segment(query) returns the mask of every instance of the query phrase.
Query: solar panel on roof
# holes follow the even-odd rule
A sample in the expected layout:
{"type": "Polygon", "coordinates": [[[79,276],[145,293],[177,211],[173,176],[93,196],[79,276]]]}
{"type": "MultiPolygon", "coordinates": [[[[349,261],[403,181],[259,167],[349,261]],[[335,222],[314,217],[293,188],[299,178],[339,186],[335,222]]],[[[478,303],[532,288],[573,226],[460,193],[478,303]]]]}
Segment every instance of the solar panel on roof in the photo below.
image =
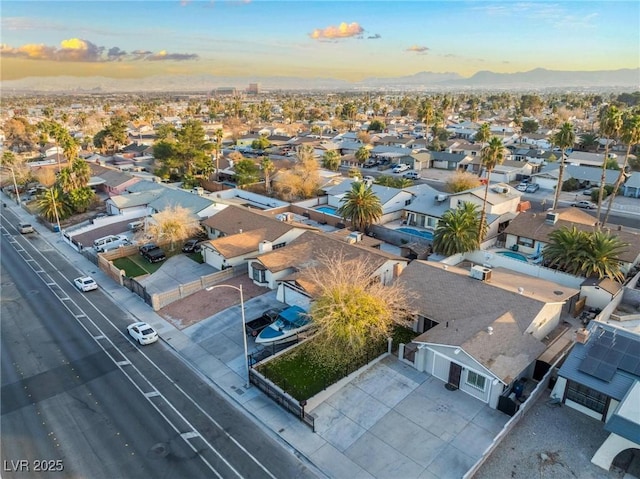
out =
{"type": "Polygon", "coordinates": [[[608,363],[614,366],[615,367],[617,367],[624,354],[620,351],[612,349],[608,350],[604,358],[603,357],[603,361],[608,363]]]}
{"type": "Polygon", "coordinates": [[[603,359],[609,350],[601,344],[596,344],[589,348],[589,349],[587,353],[587,356],[592,357],[598,359],[603,359]]]}
{"type": "Polygon", "coordinates": [[[640,362],[635,368],[633,372],[634,375],[639,376],[640,376],[640,362]]]}
{"type": "Polygon", "coordinates": [[[592,375],[597,378],[602,380],[608,382],[613,378],[617,370],[615,366],[603,362],[598,365],[596,371],[592,375]]]}
{"type": "Polygon", "coordinates": [[[630,339],[623,336],[618,336],[616,339],[616,349],[623,352],[629,350],[629,347],[638,347],[638,345],[633,343],[635,342],[630,339]]]}
{"type": "Polygon", "coordinates": [[[640,363],[640,359],[634,355],[630,354],[625,354],[621,359],[618,368],[622,370],[633,374],[635,369],[640,363]]]}
{"type": "Polygon", "coordinates": [[[583,359],[578,369],[580,371],[593,376],[597,368],[600,363],[600,361],[594,358],[590,357],[585,357],[587,358],[583,359]]]}

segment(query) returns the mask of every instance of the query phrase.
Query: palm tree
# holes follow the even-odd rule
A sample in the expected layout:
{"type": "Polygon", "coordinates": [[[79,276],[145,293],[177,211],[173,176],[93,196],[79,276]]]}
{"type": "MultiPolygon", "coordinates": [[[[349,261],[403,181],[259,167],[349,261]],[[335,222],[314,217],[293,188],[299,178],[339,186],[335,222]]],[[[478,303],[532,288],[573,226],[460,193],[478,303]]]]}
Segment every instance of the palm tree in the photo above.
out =
{"type": "Polygon", "coordinates": [[[360,182],[353,182],[351,188],[341,200],[342,204],[336,212],[344,219],[351,221],[354,228],[364,233],[369,226],[382,217],[382,206],[379,198],[373,192],[371,188],[360,182]]]}
{"type": "Polygon", "coordinates": [[[613,204],[613,200],[617,194],[626,172],[628,161],[632,147],[640,143],[640,114],[627,112],[623,117],[623,122],[621,130],[621,139],[627,146],[624,163],[614,187],[612,194],[611,194],[603,224],[606,224],[613,204]]]}
{"type": "Polygon", "coordinates": [[[607,278],[620,282],[624,281],[624,275],[620,269],[621,260],[619,255],[625,250],[628,245],[620,241],[619,238],[601,230],[598,230],[589,235],[589,240],[586,247],[586,252],[581,263],[581,271],[585,277],[596,277],[600,279],[607,278]]]}
{"type": "Polygon", "coordinates": [[[370,156],[370,152],[368,148],[366,146],[362,146],[355,152],[355,157],[359,164],[363,164],[364,163],[368,160],[370,156]]]}
{"type": "Polygon", "coordinates": [[[38,197],[37,202],[37,207],[41,215],[50,222],[56,220],[59,225],[59,219],[66,219],[71,215],[72,209],[69,204],[61,189],[54,186],[49,189],[49,194],[44,194],[38,197]]]}
{"type": "Polygon", "coordinates": [[[561,149],[561,157],[559,166],[558,181],[556,188],[552,209],[556,209],[563,183],[563,179],[565,164],[565,152],[567,148],[571,148],[575,142],[575,132],[571,123],[565,122],[560,129],[551,138],[552,143],[561,149]]]}
{"type": "Polygon", "coordinates": [[[548,265],[571,274],[578,274],[586,241],[586,233],[574,227],[563,227],[556,230],[549,234],[549,243],[543,248],[543,256],[548,265]]]}
{"type": "Polygon", "coordinates": [[[2,165],[3,167],[11,170],[14,187],[14,190],[16,194],[16,199],[18,205],[21,201],[20,198],[19,191],[16,180],[15,170],[18,163],[18,159],[13,153],[9,151],[5,151],[2,155],[2,165]]]}
{"type": "Polygon", "coordinates": [[[215,139],[216,161],[216,181],[219,181],[219,163],[220,155],[222,147],[223,130],[219,128],[214,131],[215,139]]]}
{"type": "Polygon", "coordinates": [[[606,179],[606,171],[607,161],[609,158],[609,149],[610,139],[616,138],[622,126],[622,115],[619,109],[612,105],[610,105],[601,111],[599,120],[600,124],[600,132],[605,138],[605,151],[602,166],[601,178],[598,196],[597,209],[597,213],[596,217],[598,221],[598,226],[601,226],[600,218],[606,179]]]}
{"type": "Polygon", "coordinates": [[[265,180],[265,189],[268,194],[271,190],[271,182],[270,175],[275,169],[275,165],[267,156],[261,159],[260,165],[263,171],[265,180]]]}
{"type": "Polygon", "coordinates": [[[581,231],[574,226],[570,228],[563,227],[549,234],[549,242],[543,251],[543,256],[550,266],[554,266],[558,269],[571,274],[601,279],[607,277],[616,281],[622,281],[624,276],[620,269],[620,255],[627,246],[615,236],[601,230],[591,232],[581,231]]]}
{"type": "Polygon", "coordinates": [[[486,232],[485,224],[486,222],[486,207],[491,173],[496,166],[502,164],[505,158],[505,149],[502,140],[498,137],[495,136],[490,139],[488,144],[481,150],[481,161],[486,173],[486,180],[481,219],[478,230],[478,235],[481,242],[486,232]]]}
{"type": "Polygon", "coordinates": [[[468,252],[477,250],[480,246],[480,238],[485,234],[479,235],[480,227],[480,215],[477,209],[477,206],[469,202],[464,202],[454,210],[448,210],[444,213],[439,221],[434,235],[433,246],[435,252],[442,255],[450,256],[454,254],[468,252]]]}
{"type": "MultiPolygon", "coordinates": [[[[485,122],[481,126],[476,133],[475,138],[474,136],[474,141],[478,142],[484,147],[491,137],[491,132],[489,123],[485,122]]],[[[481,177],[483,172],[481,166],[478,172],[478,176],[481,177]]]]}

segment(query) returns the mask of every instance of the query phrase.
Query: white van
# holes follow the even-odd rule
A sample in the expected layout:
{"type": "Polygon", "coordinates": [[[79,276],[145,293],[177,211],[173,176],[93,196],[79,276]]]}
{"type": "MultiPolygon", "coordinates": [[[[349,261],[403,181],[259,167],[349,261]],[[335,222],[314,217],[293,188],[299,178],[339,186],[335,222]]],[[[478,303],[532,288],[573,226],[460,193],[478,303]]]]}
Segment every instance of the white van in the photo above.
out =
{"type": "Polygon", "coordinates": [[[97,252],[104,252],[129,244],[129,241],[126,236],[120,235],[109,235],[104,237],[96,239],[94,242],[94,247],[97,252]]]}

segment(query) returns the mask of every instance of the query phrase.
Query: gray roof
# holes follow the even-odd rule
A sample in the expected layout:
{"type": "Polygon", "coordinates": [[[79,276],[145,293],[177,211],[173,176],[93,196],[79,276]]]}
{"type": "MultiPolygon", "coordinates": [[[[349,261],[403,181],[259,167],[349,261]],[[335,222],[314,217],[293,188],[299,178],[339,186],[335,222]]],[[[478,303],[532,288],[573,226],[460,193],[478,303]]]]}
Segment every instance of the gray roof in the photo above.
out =
{"type": "MultiPolygon", "coordinates": [[[[383,206],[403,191],[404,190],[395,188],[374,184],[372,184],[371,187],[373,192],[379,199],[382,206],[383,206]]],[[[351,190],[351,184],[358,180],[346,180],[330,188],[324,189],[328,195],[337,196],[344,194],[351,190]]]]}
{"type": "Polygon", "coordinates": [[[159,212],[171,206],[180,206],[194,213],[198,213],[215,203],[213,200],[184,190],[167,187],[161,184],[147,181],[141,181],[127,188],[130,193],[141,193],[145,192],[149,194],[150,199],[148,206],[159,212]]]}
{"type": "Polygon", "coordinates": [[[640,172],[632,172],[631,176],[630,176],[624,184],[625,187],[634,188],[640,188],[640,172]]]}
{"type": "Polygon", "coordinates": [[[435,151],[431,153],[431,157],[433,161],[445,161],[454,163],[458,163],[468,156],[464,154],[451,153],[443,151],[435,151]]]}
{"type": "Polygon", "coordinates": [[[623,399],[635,381],[640,380],[640,375],[620,369],[624,367],[619,363],[615,365],[616,358],[627,354],[640,362],[640,335],[599,322],[591,322],[589,326],[590,334],[586,344],[576,343],[574,347],[560,369],[559,375],[602,393],[619,401],[623,399]],[[613,364],[613,375],[607,380],[598,378],[597,376],[604,377],[596,371],[589,373],[585,372],[589,365],[584,361],[590,356],[596,355],[600,357],[603,346],[607,340],[613,355],[610,357],[606,355],[597,360],[607,359],[604,363],[613,364]],[[614,331],[617,341],[611,343],[610,338],[614,331]]]}
{"type": "Polygon", "coordinates": [[[525,332],[544,308],[545,302],[470,277],[467,272],[450,266],[445,270],[442,264],[415,260],[406,267],[398,280],[413,297],[409,300],[412,309],[421,315],[439,323],[438,325],[414,339],[414,342],[441,344],[460,347],[504,382],[508,384],[545,350],[545,345],[525,332]],[[492,333],[487,332],[489,327],[493,328],[492,333]]]}
{"type": "MultiPolygon", "coordinates": [[[[563,180],[574,178],[581,181],[588,181],[592,183],[600,183],[602,169],[598,167],[580,166],[576,165],[566,164],[563,176],[563,180]]],[[[557,178],[558,174],[559,162],[554,162],[548,164],[541,169],[539,173],[531,176],[543,176],[548,175],[557,178]]],[[[619,170],[606,170],[605,175],[605,184],[615,184],[619,175],[619,170]]]]}

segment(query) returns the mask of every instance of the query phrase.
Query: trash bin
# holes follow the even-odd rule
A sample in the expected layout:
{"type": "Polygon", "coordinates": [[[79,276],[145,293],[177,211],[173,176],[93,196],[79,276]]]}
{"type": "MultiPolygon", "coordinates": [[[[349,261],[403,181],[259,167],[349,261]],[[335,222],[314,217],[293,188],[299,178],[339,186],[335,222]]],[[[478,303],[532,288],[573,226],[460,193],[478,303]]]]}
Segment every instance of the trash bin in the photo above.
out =
{"type": "Polygon", "coordinates": [[[60,229],[58,225],[53,225],[53,231],[56,232],[60,232],[60,229]]]}

